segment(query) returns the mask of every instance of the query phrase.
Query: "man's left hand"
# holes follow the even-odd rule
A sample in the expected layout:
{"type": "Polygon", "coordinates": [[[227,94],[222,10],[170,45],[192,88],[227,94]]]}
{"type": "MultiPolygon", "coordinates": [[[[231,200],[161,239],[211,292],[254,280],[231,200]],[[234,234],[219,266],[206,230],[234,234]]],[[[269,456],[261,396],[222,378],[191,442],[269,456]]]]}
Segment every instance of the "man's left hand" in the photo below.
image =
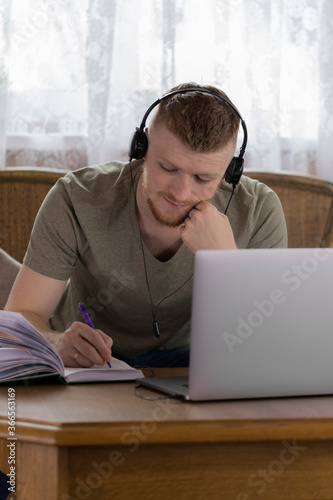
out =
{"type": "Polygon", "coordinates": [[[185,245],[194,253],[199,250],[226,249],[237,249],[232,229],[227,216],[221,213],[210,203],[206,201],[201,201],[189,212],[188,216],[180,227],[180,235],[185,245]]]}

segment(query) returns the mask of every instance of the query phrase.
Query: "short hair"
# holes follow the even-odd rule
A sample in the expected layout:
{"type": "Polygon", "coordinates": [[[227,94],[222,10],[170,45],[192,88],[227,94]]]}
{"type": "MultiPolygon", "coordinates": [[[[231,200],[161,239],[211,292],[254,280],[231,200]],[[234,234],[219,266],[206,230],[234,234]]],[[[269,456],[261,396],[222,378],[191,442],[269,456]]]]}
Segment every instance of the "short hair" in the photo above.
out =
{"type": "MultiPolygon", "coordinates": [[[[178,93],[162,100],[152,118],[151,125],[153,127],[162,124],[180,140],[194,150],[200,152],[214,152],[221,149],[232,141],[236,144],[238,131],[240,122],[240,118],[233,108],[226,103],[221,99],[208,93],[197,91],[178,93]]],[[[181,84],[169,90],[167,93],[179,90],[193,88],[205,89],[220,95],[231,102],[227,95],[221,90],[213,86],[203,86],[193,82],[181,84]]]]}

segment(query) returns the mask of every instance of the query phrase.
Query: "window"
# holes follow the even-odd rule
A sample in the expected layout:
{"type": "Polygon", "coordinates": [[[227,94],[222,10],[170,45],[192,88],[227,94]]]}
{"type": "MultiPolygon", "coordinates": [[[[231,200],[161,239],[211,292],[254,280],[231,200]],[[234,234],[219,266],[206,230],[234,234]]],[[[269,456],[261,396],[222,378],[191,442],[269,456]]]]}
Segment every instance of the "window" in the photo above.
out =
{"type": "Polygon", "coordinates": [[[2,107],[5,111],[3,124],[0,128],[0,165],[42,165],[73,169],[85,165],[116,159],[126,160],[128,141],[135,127],[139,125],[146,108],[158,97],[176,84],[186,81],[217,85],[225,90],[240,111],[250,130],[245,165],[256,168],[307,171],[332,179],[328,161],[332,154],[332,136],[333,41],[330,34],[333,17],[333,4],[328,0],[209,0],[84,0],[5,0],[0,14],[2,45],[0,57],[4,62],[0,96],[2,107]]]}

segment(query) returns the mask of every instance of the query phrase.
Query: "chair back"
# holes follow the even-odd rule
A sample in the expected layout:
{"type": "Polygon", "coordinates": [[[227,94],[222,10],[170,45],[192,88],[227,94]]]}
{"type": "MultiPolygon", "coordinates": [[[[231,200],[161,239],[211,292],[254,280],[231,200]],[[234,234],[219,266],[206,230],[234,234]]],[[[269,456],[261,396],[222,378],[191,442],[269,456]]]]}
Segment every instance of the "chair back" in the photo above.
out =
{"type": "Polygon", "coordinates": [[[48,192],[58,179],[68,172],[64,170],[60,170],[35,167],[10,167],[0,170],[0,247],[21,263],[22,262],[29,240],[32,228],[36,215],[41,204],[48,192]]]}
{"type": "Polygon", "coordinates": [[[333,182],[327,181],[314,176],[295,173],[287,171],[281,171],[271,172],[248,169],[244,171],[244,175],[254,178],[262,182],[275,191],[281,202],[285,215],[288,232],[288,246],[291,248],[306,248],[326,247],[333,246],[333,182]]]}
{"type": "MultiPolygon", "coordinates": [[[[313,176],[283,171],[272,172],[248,169],[243,173],[264,183],[276,192],[281,202],[286,220],[288,232],[288,244],[289,248],[314,247],[326,247],[333,246],[333,183],[313,176]]],[[[29,240],[33,224],[38,211],[47,193],[60,177],[64,176],[69,171],[57,169],[50,169],[38,167],[10,167],[0,170],[0,247],[21,263],[22,262],[29,240]]]]}

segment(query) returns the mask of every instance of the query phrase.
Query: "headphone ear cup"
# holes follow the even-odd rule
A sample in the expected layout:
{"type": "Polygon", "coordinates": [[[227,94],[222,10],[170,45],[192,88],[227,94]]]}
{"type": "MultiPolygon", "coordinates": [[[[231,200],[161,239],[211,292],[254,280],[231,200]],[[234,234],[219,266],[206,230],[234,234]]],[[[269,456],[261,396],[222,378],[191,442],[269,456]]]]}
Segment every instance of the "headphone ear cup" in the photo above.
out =
{"type": "Polygon", "coordinates": [[[137,127],[130,141],[129,150],[128,154],[130,159],[130,160],[135,159],[142,159],[145,155],[147,151],[148,145],[148,141],[146,133],[137,127]]]}
{"type": "Polygon", "coordinates": [[[243,170],[244,159],[240,157],[233,157],[226,171],[225,176],[225,180],[228,184],[232,184],[234,187],[239,183],[243,170]]]}

